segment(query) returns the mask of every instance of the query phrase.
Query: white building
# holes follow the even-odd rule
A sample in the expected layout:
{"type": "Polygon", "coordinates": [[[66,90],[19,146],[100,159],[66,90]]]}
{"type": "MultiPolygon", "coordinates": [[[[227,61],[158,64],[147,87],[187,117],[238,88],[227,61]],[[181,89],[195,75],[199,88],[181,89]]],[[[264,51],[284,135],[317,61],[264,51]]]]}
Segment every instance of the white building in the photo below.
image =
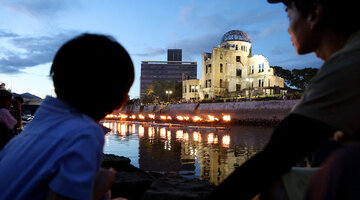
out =
{"type": "Polygon", "coordinates": [[[194,99],[210,99],[224,97],[253,96],[266,94],[282,94],[286,93],[284,86],[284,80],[280,77],[274,75],[274,71],[270,67],[269,63],[265,57],[261,55],[252,55],[252,44],[248,35],[244,32],[237,30],[232,30],[223,35],[221,44],[213,48],[211,53],[202,53],[202,79],[183,80],[183,98],[187,100],[194,99]]]}

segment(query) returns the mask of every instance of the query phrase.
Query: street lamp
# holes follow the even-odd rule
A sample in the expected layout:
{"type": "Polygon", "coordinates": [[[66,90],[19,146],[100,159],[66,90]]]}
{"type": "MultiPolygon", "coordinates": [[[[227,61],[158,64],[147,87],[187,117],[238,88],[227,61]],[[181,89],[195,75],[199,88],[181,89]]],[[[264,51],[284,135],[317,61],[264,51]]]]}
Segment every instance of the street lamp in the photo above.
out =
{"type": "Polygon", "coordinates": [[[168,103],[169,101],[169,95],[173,94],[172,93],[172,91],[170,90],[166,90],[166,93],[168,97],[168,103]]]}
{"type": "Polygon", "coordinates": [[[249,84],[249,100],[251,100],[251,91],[250,88],[251,90],[250,86],[253,81],[252,79],[248,78],[246,78],[246,80],[249,84]]]}

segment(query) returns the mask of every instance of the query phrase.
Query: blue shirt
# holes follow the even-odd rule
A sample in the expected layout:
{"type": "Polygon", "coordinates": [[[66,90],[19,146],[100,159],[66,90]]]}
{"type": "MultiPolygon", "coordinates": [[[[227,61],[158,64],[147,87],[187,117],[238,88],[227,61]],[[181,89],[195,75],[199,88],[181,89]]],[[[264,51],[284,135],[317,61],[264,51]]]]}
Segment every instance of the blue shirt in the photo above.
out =
{"type": "Polygon", "coordinates": [[[49,189],[63,196],[75,199],[91,199],[92,195],[93,180],[99,168],[101,163],[104,141],[104,128],[87,115],[79,113],[71,106],[56,98],[47,97],[38,109],[33,120],[26,126],[22,133],[9,142],[6,146],[0,153],[0,199],[44,199],[49,189]]]}

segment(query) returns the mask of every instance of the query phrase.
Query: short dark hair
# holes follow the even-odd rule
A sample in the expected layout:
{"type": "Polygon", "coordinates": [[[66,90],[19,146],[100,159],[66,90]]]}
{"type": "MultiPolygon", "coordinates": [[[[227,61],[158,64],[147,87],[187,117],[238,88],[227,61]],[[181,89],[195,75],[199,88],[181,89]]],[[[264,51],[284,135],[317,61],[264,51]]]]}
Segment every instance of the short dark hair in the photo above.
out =
{"type": "Polygon", "coordinates": [[[87,114],[97,120],[102,119],[106,114],[110,113],[115,109],[119,108],[127,97],[127,94],[134,80],[134,69],[132,61],[126,50],[116,41],[112,37],[103,35],[85,33],[65,43],[56,54],[50,72],[50,76],[52,76],[57,97],[62,100],[75,107],[80,112],[87,114]]]}
{"type": "Polygon", "coordinates": [[[11,102],[12,97],[12,93],[7,90],[3,89],[0,89],[0,108],[4,108],[6,107],[4,103],[6,102],[4,101],[8,101],[10,100],[11,102]]]}
{"type": "Polygon", "coordinates": [[[290,8],[293,1],[297,9],[305,16],[309,15],[308,14],[313,8],[314,3],[319,3],[323,6],[324,10],[324,15],[328,26],[334,31],[347,35],[354,33],[360,30],[360,23],[358,19],[358,7],[355,5],[353,0],[344,0],[340,1],[336,0],[285,0],[281,1],[290,8]]]}

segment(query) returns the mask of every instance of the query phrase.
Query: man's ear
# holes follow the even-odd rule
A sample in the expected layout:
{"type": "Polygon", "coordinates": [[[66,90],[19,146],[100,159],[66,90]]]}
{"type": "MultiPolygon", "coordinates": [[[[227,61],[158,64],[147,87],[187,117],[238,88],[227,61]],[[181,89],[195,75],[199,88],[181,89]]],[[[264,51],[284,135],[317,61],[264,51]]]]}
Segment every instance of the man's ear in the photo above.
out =
{"type": "Polygon", "coordinates": [[[324,16],[322,15],[324,14],[323,9],[323,5],[319,3],[315,3],[312,5],[312,9],[309,12],[307,18],[308,23],[310,24],[310,28],[313,30],[317,28],[322,23],[323,19],[324,16]]]}

